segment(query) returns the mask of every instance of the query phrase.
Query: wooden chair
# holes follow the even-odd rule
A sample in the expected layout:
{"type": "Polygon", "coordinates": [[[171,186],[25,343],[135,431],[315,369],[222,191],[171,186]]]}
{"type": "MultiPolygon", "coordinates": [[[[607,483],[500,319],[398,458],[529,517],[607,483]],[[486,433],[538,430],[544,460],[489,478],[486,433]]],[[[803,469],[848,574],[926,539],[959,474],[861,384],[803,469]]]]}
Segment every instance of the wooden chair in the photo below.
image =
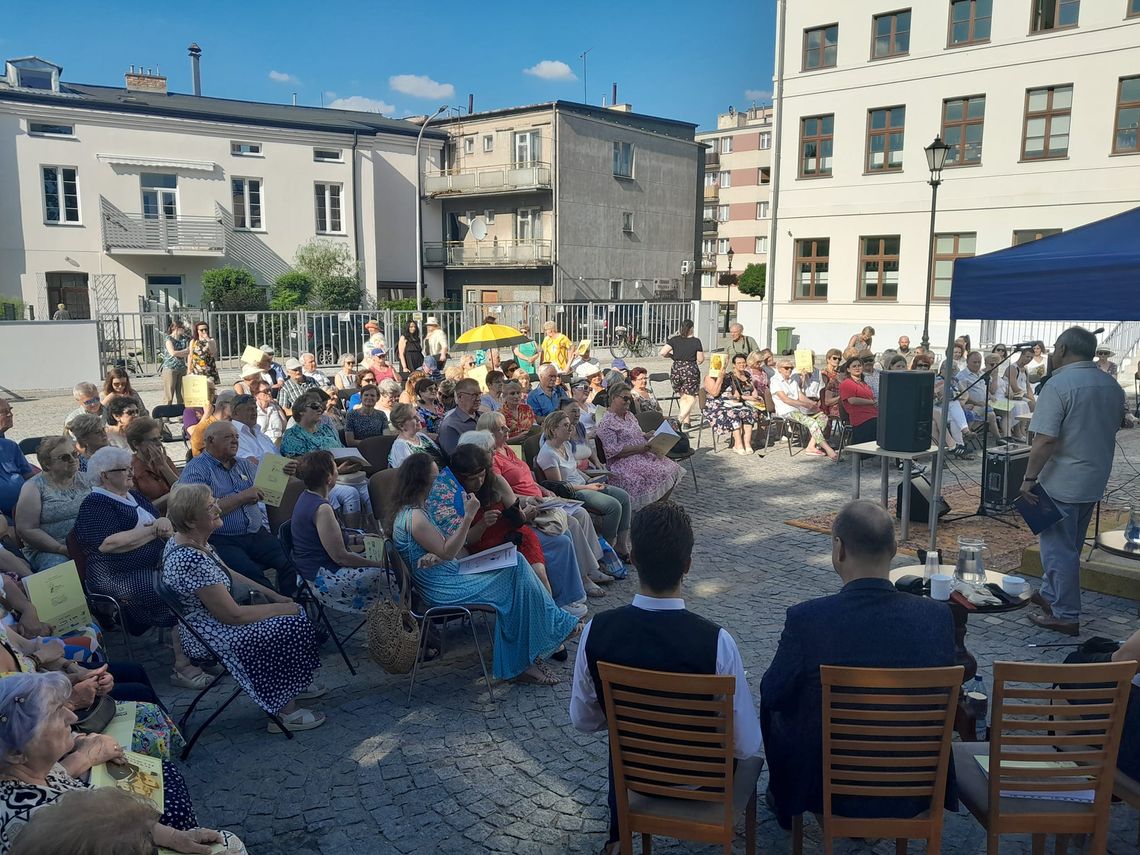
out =
{"type": "Polygon", "coordinates": [[[370,469],[375,472],[389,468],[389,455],[397,435],[385,435],[370,437],[361,441],[357,449],[365,458],[370,469]]]}
{"type": "MultiPolygon", "coordinates": [[[[825,853],[831,855],[836,837],[895,837],[897,853],[905,853],[908,839],[925,838],[928,854],[940,853],[943,822],[943,806],[948,774],[953,727],[964,670],[962,666],[917,669],[851,668],[824,665],[820,669],[822,690],[823,756],[823,836],[825,853]],[[874,800],[905,797],[929,800],[929,809],[911,818],[857,818],[835,814],[835,798],[874,800]]],[[[802,852],[803,816],[796,816],[793,828],[793,853],[802,852]]]]}
{"type": "MultiPolygon", "coordinates": [[[[658,411],[644,411],[638,413],[636,417],[639,424],[639,428],[644,432],[656,431],[664,421],[664,416],[658,411]]],[[[695,469],[692,459],[696,451],[690,447],[686,452],[676,452],[672,450],[665,456],[669,459],[683,465],[684,461],[688,461],[694,483],[695,492],[699,493],[695,469]]]]}
{"type": "Polygon", "coordinates": [[[988,855],[998,855],[1000,834],[1032,834],[1034,855],[1044,852],[1045,834],[1056,834],[1058,855],[1066,851],[1070,834],[1092,834],[1090,853],[1101,855],[1106,852],[1111,798],[1115,781],[1115,767],[1129,690],[1136,663],[1037,664],[995,662],[991,736],[991,743],[959,743],[953,747],[960,799],[986,830],[988,855]],[[1093,802],[1056,800],[1073,791],[1092,791],[1093,802]],[[1017,766],[1013,763],[1050,763],[1058,760],[1076,764],[1074,768],[1017,766]],[[1001,796],[1003,792],[1042,793],[1042,798],[1001,796]],[[987,775],[976,760],[985,757],[993,774],[987,775]]]}
{"type": "Polygon", "coordinates": [[[394,496],[399,475],[399,469],[386,468],[369,477],[368,488],[369,496],[375,518],[380,521],[382,526],[387,524],[390,518],[391,502],[394,496]]]}
{"type": "Polygon", "coordinates": [[[746,852],[752,855],[756,852],[756,783],[764,761],[758,757],[733,762],[733,700],[736,677],[657,672],[598,662],[604,697],[623,855],[633,855],[633,833],[642,834],[642,853],[650,853],[652,834],[721,845],[726,854],[732,851],[735,817],[743,810],[746,823],[746,852]]]}

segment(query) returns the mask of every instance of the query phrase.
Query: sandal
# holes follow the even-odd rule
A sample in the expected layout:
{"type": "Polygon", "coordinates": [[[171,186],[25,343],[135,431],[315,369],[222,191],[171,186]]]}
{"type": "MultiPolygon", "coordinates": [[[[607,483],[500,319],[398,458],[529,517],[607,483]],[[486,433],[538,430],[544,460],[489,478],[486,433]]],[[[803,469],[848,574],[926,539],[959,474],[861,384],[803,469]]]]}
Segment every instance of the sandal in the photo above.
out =
{"type": "Polygon", "coordinates": [[[606,591],[600,587],[591,580],[587,580],[584,584],[584,590],[588,597],[601,597],[606,595],[606,591]]]}
{"type": "Polygon", "coordinates": [[[607,585],[615,581],[615,578],[609,575],[596,571],[594,571],[587,574],[590,581],[599,585],[607,585]]]}
{"type": "Polygon", "coordinates": [[[522,684],[552,686],[561,682],[557,676],[540,668],[538,675],[525,671],[519,674],[513,681],[522,684]]]}
{"type": "MultiPolygon", "coordinates": [[[[304,708],[299,708],[290,714],[278,716],[287,729],[292,732],[315,729],[323,725],[327,720],[325,714],[304,708]]],[[[272,719],[267,726],[268,732],[273,733],[283,732],[272,719]]]]}
{"type": "Polygon", "coordinates": [[[170,675],[170,681],[171,685],[182,688],[200,690],[206,688],[215,678],[201,669],[197,674],[192,676],[184,674],[176,669],[170,675]]]}
{"type": "Polygon", "coordinates": [[[328,691],[328,687],[312,681],[308,687],[294,697],[294,701],[311,700],[324,696],[328,691]]]}

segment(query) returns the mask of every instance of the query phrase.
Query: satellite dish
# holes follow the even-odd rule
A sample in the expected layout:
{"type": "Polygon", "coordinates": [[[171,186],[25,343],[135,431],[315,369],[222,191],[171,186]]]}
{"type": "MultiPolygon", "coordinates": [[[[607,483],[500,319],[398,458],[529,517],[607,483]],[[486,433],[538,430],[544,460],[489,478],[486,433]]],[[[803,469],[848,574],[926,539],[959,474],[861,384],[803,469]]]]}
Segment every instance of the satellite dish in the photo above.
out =
{"type": "Polygon", "coordinates": [[[469,224],[469,229],[472,236],[476,241],[481,241],[486,238],[488,232],[486,220],[482,215],[472,218],[469,224]]]}

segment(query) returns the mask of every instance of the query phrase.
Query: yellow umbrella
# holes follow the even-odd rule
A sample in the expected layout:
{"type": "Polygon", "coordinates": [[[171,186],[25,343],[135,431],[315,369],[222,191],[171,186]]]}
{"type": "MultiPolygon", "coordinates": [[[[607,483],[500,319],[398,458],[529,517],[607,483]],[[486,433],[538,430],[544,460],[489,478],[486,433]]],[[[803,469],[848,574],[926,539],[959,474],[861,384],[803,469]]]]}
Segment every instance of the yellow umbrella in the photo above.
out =
{"type": "Polygon", "coordinates": [[[486,323],[465,332],[456,339],[451,350],[472,350],[505,347],[529,341],[529,337],[513,327],[495,323],[486,323]]]}

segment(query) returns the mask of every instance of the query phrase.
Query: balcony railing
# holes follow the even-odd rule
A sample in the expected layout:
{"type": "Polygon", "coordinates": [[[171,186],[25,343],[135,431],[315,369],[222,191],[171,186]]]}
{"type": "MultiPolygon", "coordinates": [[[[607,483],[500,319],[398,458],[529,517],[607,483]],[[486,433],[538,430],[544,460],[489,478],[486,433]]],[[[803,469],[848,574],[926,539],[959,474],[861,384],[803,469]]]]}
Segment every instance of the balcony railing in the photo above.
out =
{"type": "Polygon", "coordinates": [[[706,169],[719,167],[720,161],[720,156],[719,152],[711,151],[707,151],[705,154],[705,163],[706,169]]]}
{"type": "Polygon", "coordinates": [[[103,245],[106,252],[114,254],[158,254],[222,256],[225,252],[225,229],[221,220],[215,217],[201,216],[152,217],[139,214],[122,212],[104,198],[101,198],[102,228],[103,245]]]}
{"type": "Polygon", "coordinates": [[[431,196],[454,194],[491,194],[540,189],[549,189],[552,185],[552,171],[549,163],[531,161],[509,164],[440,170],[428,170],[425,174],[423,184],[424,194],[431,196]]]}
{"type": "Polygon", "coordinates": [[[701,271],[716,271],[717,259],[716,253],[704,253],[701,257],[701,271]]]}
{"type": "Polygon", "coordinates": [[[468,267],[530,267],[547,266],[552,263],[552,242],[548,240],[514,240],[491,239],[475,242],[425,242],[424,247],[424,264],[429,266],[468,267]]]}
{"type": "Polygon", "coordinates": [[[717,200],[719,197],[719,185],[715,184],[706,184],[704,187],[704,192],[703,197],[705,201],[717,200]]]}
{"type": "Polygon", "coordinates": [[[704,234],[715,233],[718,231],[718,221],[714,218],[704,218],[702,222],[702,230],[704,234]]]}

